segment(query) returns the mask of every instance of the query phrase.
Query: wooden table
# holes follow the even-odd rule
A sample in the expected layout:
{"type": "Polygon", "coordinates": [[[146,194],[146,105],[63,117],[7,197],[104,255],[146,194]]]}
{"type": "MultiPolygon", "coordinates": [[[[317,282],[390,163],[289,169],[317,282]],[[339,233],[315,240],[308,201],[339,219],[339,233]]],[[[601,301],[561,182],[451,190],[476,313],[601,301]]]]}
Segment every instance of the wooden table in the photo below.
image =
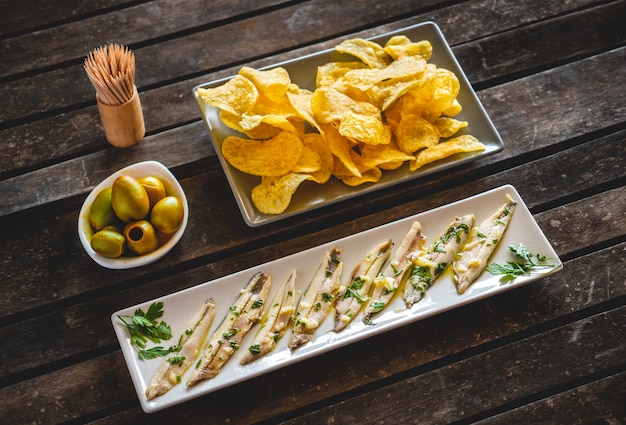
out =
{"type": "Polygon", "coordinates": [[[573,0],[568,2],[467,0],[458,2],[393,0],[340,2],[332,0],[286,1],[114,0],[49,2],[0,0],[0,149],[0,272],[0,417],[3,423],[185,424],[232,423],[338,424],[367,423],[626,423],[626,142],[626,46],[626,1],[573,0]],[[115,311],[503,185],[514,184],[565,265],[561,272],[522,287],[400,328],[148,416],[141,409],[109,317],[115,311]],[[429,20],[437,22],[504,140],[504,151],[461,167],[261,227],[247,227],[239,213],[190,91],[195,85],[234,74],[243,65],[259,67],[332,47],[345,38],[370,36],[429,20]],[[122,271],[107,270],[95,264],[81,247],[76,230],[78,210],[89,191],[113,171],[142,160],[160,160],[178,177],[190,201],[188,230],[175,249],[154,265],[122,271]],[[130,149],[115,149],[105,142],[92,88],[82,68],[83,58],[93,49],[110,41],[131,46],[137,57],[137,78],[148,136],[130,149]]]}

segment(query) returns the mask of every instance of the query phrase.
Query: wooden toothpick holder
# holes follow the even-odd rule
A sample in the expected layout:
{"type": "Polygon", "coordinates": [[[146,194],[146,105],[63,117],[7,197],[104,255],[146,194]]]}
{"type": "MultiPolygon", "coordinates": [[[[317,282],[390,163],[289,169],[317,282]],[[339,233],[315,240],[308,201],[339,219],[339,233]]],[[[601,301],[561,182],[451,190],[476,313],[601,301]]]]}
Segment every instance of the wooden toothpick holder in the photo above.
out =
{"type": "Polygon", "coordinates": [[[134,91],[132,96],[129,100],[122,104],[116,105],[110,105],[103,102],[97,94],[96,95],[98,108],[107,141],[114,146],[123,148],[132,146],[142,140],[145,134],[145,127],[140,100],[136,86],[133,86],[134,91]]]}

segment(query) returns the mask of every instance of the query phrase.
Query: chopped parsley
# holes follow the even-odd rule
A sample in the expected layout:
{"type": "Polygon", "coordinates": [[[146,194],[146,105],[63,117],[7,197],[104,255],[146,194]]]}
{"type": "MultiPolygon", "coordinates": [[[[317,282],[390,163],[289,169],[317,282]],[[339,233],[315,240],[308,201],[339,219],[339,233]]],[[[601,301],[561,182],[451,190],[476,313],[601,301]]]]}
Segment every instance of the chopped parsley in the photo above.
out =
{"type": "Polygon", "coordinates": [[[138,355],[140,359],[151,359],[156,357],[165,356],[166,354],[180,350],[180,345],[176,345],[166,349],[160,346],[146,349],[148,341],[155,343],[159,343],[163,340],[168,340],[172,338],[171,329],[167,322],[157,320],[164,315],[162,302],[156,302],[151,304],[146,312],[139,308],[135,310],[134,315],[130,316],[117,316],[127,328],[130,334],[131,345],[138,351],[138,355]]]}
{"type": "Polygon", "coordinates": [[[519,276],[524,275],[537,270],[556,267],[556,265],[550,264],[543,264],[551,259],[541,254],[532,254],[524,244],[521,243],[517,246],[509,245],[509,249],[517,260],[510,260],[503,264],[493,263],[487,266],[485,270],[494,275],[503,275],[503,280],[512,280],[519,276]]]}

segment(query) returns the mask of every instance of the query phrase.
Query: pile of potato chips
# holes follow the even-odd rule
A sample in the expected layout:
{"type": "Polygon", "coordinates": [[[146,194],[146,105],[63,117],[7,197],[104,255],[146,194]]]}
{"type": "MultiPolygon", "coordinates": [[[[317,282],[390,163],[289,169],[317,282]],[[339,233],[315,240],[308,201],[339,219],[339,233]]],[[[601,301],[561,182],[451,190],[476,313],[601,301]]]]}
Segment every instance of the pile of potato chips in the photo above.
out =
{"type": "Polygon", "coordinates": [[[485,150],[484,145],[471,135],[453,136],[468,123],[454,118],[462,109],[456,98],[461,87],[455,73],[428,62],[432,54],[432,45],[427,41],[414,42],[404,36],[394,36],[383,46],[364,39],[351,39],[343,42],[334,48],[359,60],[344,62],[330,62],[318,67],[314,92],[301,88],[291,82],[288,72],[280,67],[263,71],[244,66],[237,75],[223,85],[213,88],[198,88],[198,96],[208,104],[220,110],[220,118],[225,125],[242,133],[245,137],[229,137],[224,140],[221,149],[223,157],[234,167],[242,172],[261,177],[261,183],[252,190],[251,198],[258,211],[264,214],[279,214],[285,211],[299,185],[307,179],[322,184],[333,176],[350,186],[379,181],[384,171],[398,168],[408,161],[410,170],[414,171],[426,164],[457,153],[485,150]]]}

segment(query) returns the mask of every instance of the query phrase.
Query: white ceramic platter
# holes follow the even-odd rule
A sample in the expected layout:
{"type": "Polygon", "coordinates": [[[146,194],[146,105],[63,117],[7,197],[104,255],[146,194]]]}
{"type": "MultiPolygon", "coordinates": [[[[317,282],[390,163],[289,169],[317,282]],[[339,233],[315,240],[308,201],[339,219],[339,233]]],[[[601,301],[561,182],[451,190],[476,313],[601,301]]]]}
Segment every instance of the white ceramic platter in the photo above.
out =
{"type": "Polygon", "coordinates": [[[440,313],[456,307],[512,289],[544,277],[561,269],[562,265],[556,253],[540,229],[514,186],[506,185],[472,197],[318,246],[310,249],[169,295],[118,311],[110,316],[142,407],[147,412],[153,412],[249,379],[337,348],[440,313]],[[353,269],[370,249],[389,238],[393,241],[395,250],[413,222],[419,220],[428,245],[448,228],[449,223],[457,216],[474,213],[476,226],[490,216],[507,201],[507,194],[518,202],[509,226],[490,262],[502,263],[513,259],[507,245],[525,244],[531,251],[551,257],[550,264],[557,266],[540,274],[524,275],[504,284],[498,277],[485,272],[462,296],[457,294],[449,267],[427,292],[423,299],[407,311],[399,291],[385,310],[375,317],[373,326],[364,324],[362,312],[341,332],[333,332],[334,312],[321,324],[312,341],[292,352],[286,346],[292,330],[287,331],[273,352],[258,360],[245,366],[238,363],[257,331],[255,326],[242,342],[241,347],[214,379],[204,381],[189,389],[184,386],[190,371],[183,377],[182,382],[166,394],[148,402],[145,390],[162,359],[139,361],[136,350],[131,346],[128,332],[117,316],[130,315],[139,307],[146,311],[152,302],[160,301],[164,303],[164,320],[171,326],[173,338],[161,345],[168,347],[175,343],[205,299],[212,297],[218,305],[210,333],[218,326],[241,290],[256,272],[263,271],[270,274],[272,279],[271,299],[292,270],[296,270],[296,299],[305,290],[322,260],[325,252],[335,246],[341,249],[344,264],[342,283],[347,284],[353,269]]]}
{"type": "MultiPolygon", "coordinates": [[[[206,104],[196,95],[197,87],[209,88],[221,85],[232,77],[222,79],[197,86],[192,90],[209,131],[210,137],[244,219],[249,226],[259,226],[334,203],[469,162],[495,153],[501,150],[503,146],[502,140],[457,61],[438,26],[432,22],[427,22],[369,38],[383,45],[394,35],[405,35],[414,41],[429,40],[434,48],[430,63],[451,70],[456,74],[460,83],[460,92],[457,98],[464,109],[455,118],[469,122],[467,127],[457,134],[470,134],[478,138],[486,147],[485,151],[470,153],[458,154],[423,167],[414,172],[410,171],[407,164],[397,170],[384,172],[380,182],[350,187],[334,178],[322,185],[309,181],[304,182],[297,190],[288,209],[280,215],[267,215],[257,212],[251,200],[251,189],[260,182],[260,178],[240,172],[227,163],[221,153],[221,145],[224,139],[230,135],[243,136],[224,125],[219,118],[219,110],[206,104]]],[[[317,67],[331,61],[344,61],[355,60],[350,56],[340,54],[332,49],[273,65],[265,68],[284,67],[289,73],[292,81],[302,88],[314,90],[317,67]]]]}

